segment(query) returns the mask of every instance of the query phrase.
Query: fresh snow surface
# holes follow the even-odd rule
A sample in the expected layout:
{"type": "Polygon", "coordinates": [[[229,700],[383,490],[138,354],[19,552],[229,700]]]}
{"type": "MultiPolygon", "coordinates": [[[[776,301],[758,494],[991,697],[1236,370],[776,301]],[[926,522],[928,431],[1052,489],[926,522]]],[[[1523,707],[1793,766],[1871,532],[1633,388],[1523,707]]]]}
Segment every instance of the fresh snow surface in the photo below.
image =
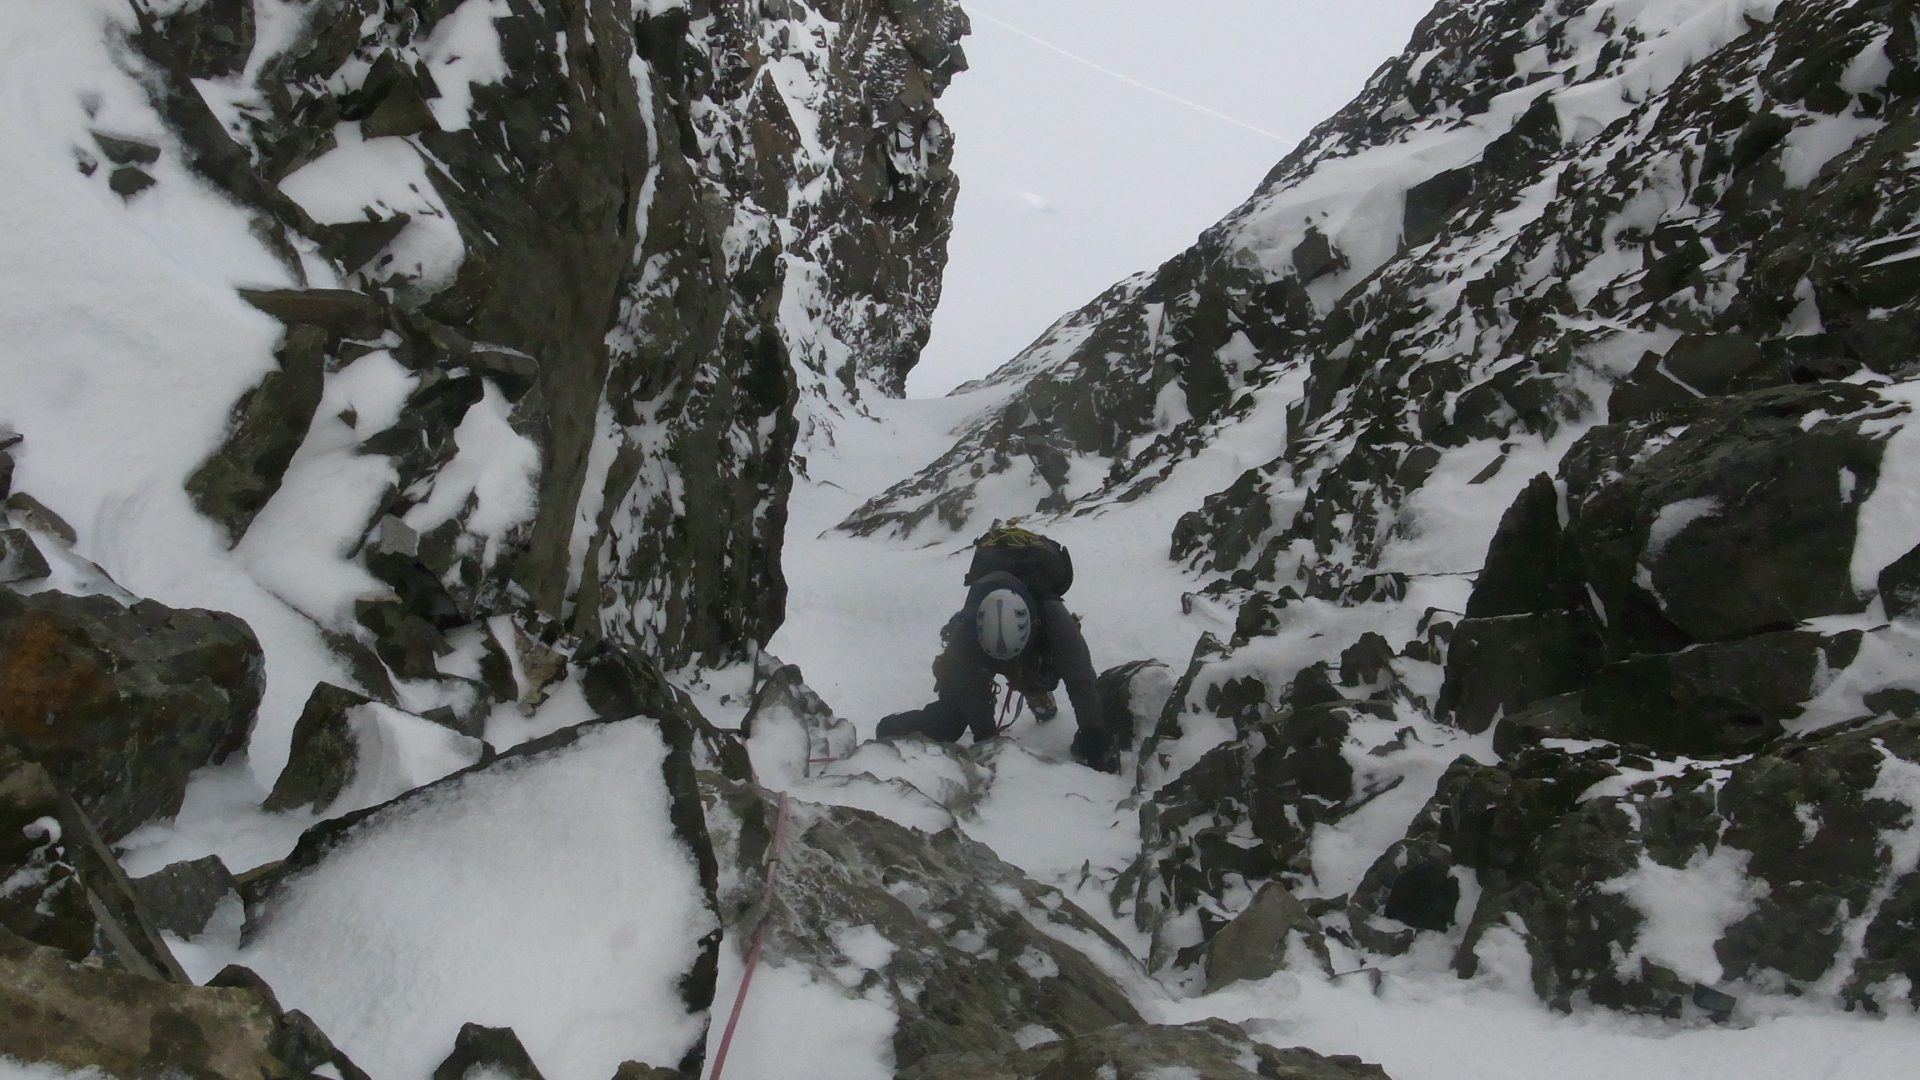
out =
{"type": "Polygon", "coordinates": [[[557,1080],[605,1080],[625,1060],[672,1065],[702,1036],[704,1017],[687,1015],[676,984],[696,958],[699,939],[713,928],[692,858],[671,832],[662,763],[667,749],[652,724],[638,719],[589,729],[571,746],[500,764],[390,807],[357,825],[319,865],[298,874],[266,906],[236,959],[267,978],[285,1007],[306,1011],[372,1075],[385,1078],[428,1077],[445,1057],[462,1023],[512,1027],[546,1075],[557,1080]]]}

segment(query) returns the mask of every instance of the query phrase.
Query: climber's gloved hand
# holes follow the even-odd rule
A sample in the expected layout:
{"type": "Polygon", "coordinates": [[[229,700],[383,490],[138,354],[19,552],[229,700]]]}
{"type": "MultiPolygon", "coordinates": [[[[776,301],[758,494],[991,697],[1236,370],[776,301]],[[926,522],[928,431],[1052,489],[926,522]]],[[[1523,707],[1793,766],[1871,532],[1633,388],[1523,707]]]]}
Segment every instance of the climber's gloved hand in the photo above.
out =
{"type": "Polygon", "coordinates": [[[1120,769],[1120,751],[1110,736],[1100,731],[1082,729],[1075,735],[1070,747],[1070,754],[1075,762],[1095,770],[1118,775],[1120,769]]]}

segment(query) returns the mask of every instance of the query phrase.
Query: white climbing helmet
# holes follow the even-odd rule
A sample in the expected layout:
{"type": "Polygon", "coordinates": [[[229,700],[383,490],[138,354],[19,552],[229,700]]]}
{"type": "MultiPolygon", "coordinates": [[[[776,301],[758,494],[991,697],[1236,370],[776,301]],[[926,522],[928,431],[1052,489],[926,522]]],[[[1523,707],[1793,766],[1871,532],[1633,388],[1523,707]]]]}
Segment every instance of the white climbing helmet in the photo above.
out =
{"type": "Polygon", "coordinates": [[[1011,588],[1000,588],[988,592],[981,596],[975,610],[977,636],[980,647],[992,659],[1005,661],[1018,656],[1028,645],[1032,637],[1032,614],[1024,597],[1011,588]]]}

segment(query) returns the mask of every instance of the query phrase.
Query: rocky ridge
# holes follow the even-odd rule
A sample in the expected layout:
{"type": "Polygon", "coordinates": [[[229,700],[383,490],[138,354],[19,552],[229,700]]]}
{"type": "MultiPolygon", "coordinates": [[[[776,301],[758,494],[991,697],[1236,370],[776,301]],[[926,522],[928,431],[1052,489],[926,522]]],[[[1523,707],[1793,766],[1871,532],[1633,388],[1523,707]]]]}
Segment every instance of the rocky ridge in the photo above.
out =
{"type": "Polygon", "coordinates": [[[1568,0],[1440,4],[1349,107],[1320,127],[1195,247],[1072,312],[988,381],[1005,391],[944,456],[846,518],[844,531],[931,540],[1016,514],[1109,520],[1188,473],[1237,476],[1181,517],[1167,548],[1194,576],[1185,611],[1203,640],[1141,754],[1142,856],[1116,884],[1114,906],[1153,935],[1153,963],[1197,983],[1242,918],[1337,942],[1361,963],[1441,949],[1462,977],[1518,955],[1547,1002],[1720,1015],[1743,993],[1819,994],[1850,1008],[1911,1007],[1916,976],[1891,931],[1916,880],[1910,837],[1920,819],[1903,734],[1915,688],[1906,531],[1894,485],[1910,483],[1911,335],[1920,311],[1914,162],[1917,25],[1902,5],[1822,2],[1704,4],[1678,9],[1568,0]],[[1397,836],[1364,873],[1315,861],[1330,830],[1397,836]],[[1663,911],[1676,889],[1713,894],[1724,921],[1678,943],[1663,911]],[[1275,887],[1311,919],[1274,918],[1275,887]]]}

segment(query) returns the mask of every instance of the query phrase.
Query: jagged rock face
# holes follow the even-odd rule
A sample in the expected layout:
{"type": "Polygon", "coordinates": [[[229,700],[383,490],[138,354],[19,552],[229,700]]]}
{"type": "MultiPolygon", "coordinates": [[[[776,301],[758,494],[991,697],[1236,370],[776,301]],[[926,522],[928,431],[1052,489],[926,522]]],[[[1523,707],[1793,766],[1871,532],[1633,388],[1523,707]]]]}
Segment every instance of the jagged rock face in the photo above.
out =
{"type": "Polygon", "coordinates": [[[361,605],[340,636],[378,642],[384,666],[405,679],[447,679],[448,635],[498,612],[640,647],[671,663],[735,658],[779,625],[785,601],[778,555],[796,439],[830,436],[831,418],[868,392],[897,393],[928,334],[955,191],[948,134],[933,101],[965,60],[957,45],[967,22],[948,0],[850,0],[828,4],[654,3],[388,5],[380,0],[325,0],[266,42],[254,39],[250,5],[190,5],[145,21],[138,43],[166,73],[160,98],[202,172],[261,214],[312,289],[249,296],[288,326],[275,371],[237,404],[226,443],[188,482],[196,503],[240,543],[314,448],[385,462],[392,480],[362,521],[355,556],[395,599],[361,605]],[[373,382],[391,385],[399,407],[323,409],[373,382]],[[473,483],[504,452],[524,477],[517,487],[473,483]]]}
{"type": "Polygon", "coordinates": [[[899,1011],[892,1042],[897,1069],[908,1070],[939,1055],[1017,1053],[1016,1034],[1039,1026],[1062,1036],[1085,1035],[1116,1024],[1142,1023],[1123,988],[1082,948],[1069,947],[1062,939],[1077,940],[1125,964],[1126,948],[1057,891],[1040,885],[953,829],[929,834],[853,808],[791,804],[778,853],[780,883],[770,910],[760,907],[763,867],[779,819],[775,798],[757,787],[710,782],[704,785],[717,847],[732,854],[732,890],[723,890],[723,909],[739,910],[749,919],[771,918],[765,938],[766,962],[801,964],[842,982],[854,994],[878,995],[899,1011]],[[885,961],[849,956],[850,940],[872,933],[885,942],[885,961]],[[845,977],[851,964],[858,982],[845,977]]]}
{"type": "Polygon", "coordinates": [[[108,836],[119,837],[150,818],[172,816],[180,807],[190,773],[245,746],[264,680],[260,647],[244,622],[221,612],[173,609],[149,600],[127,606],[108,596],[76,597],[51,591],[26,596],[0,591],[0,726],[55,777],[108,836]]]}
{"type": "Polygon", "coordinates": [[[1577,999],[1643,1011],[1677,1013],[1699,984],[1825,994],[1874,1009],[1911,1002],[1920,959],[1911,947],[1912,896],[1920,885],[1911,851],[1915,821],[1915,721],[1890,716],[1776,745],[1766,753],[1726,762],[1675,766],[1599,748],[1572,755],[1535,747],[1500,765],[1456,761],[1400,845],[1377,862],[1352,909],[1354,932],[1380,951],[1401,952],[1422,932],[1456,942],[1455,966],[1467,976],[1512,945],[1522,945],[1537,993],[1564,1009],[1577,999]],[[1461,897],[1479,896],[1470,910],[1461,897]]]}
{"type": "Polygon", "coordinates": [[[1567,452],[1557,486],[1540,477],[1509,509],[1455,637],[1440,711],[1471,731],[1507,717],[1501,736],[1511,744],[1551,735],[1600,737],[1678,753],[1738,752],[1772,739],[1860,652],[1863,631],[1802,629],[1801,623],[1863,611],[1873,596],[1856,585],[1852,563],[1861,509],[1875,491],[1890,427],[1907,423],[1909,404],[1864,387],[1831,384],[1757,391],[1668,408],[1648,418],[1598,427],[1567,452]]]}

